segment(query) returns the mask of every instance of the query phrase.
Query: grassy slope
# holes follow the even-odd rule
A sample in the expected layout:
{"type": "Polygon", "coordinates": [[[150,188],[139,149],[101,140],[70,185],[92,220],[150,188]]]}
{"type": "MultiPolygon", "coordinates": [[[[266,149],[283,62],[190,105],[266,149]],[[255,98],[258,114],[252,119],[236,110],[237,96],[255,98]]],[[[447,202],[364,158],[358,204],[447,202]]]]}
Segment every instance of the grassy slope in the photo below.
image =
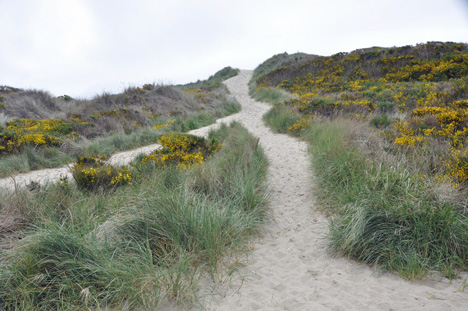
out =
{"type": "Polygon", "coordinates": [[[290,54],[285,53],[281,54],[278,54],[266,60],[255,69],[253,76],[249,83],[249,94],[255,99],[259,101],[277,104],[296,97],[284,91],[274,88],[267,87],[259,88],[257,81],[260,77],[272,71],[272,70],[286,66],[294,66],[303,62],[314,59],[317,56],[303,53],[290,54]]]}
{"type": "MultiPolygon", "coordinates": [[[[411,111],[419,107],[440,107],[445,102],[446,111],[452,109],[454,103],[468,99],[465,83],[466,77],[466,45],[451,43],[430,43],[425,45],[389,49],[377,48],[359,50],[351,53],[340,53],[330,57],[319,57],[299,65],[273,69],[263,76],[257,75],[257,84],[267,87],[277,87],[294,93],[299,99],[276,105],[265,117],[267,123],[275,130],[299,136],[310,142],[314,169],[318,183],[317,194],[322,207],[332,214],[330,225],[330,246],[337,251],[367,263],[395,271],[408,278],[420,278],[436,269],[452,278],[458,269],[468,269],[468,222],[464,198],[467,191],[458,174],[447,179],[442,168],[434,169],[436,161],[450,159],[450,151],[457,148],[450,144],[450,133],[444,136],[418,138],[422,131],[432,127],[441,131],[447,127],[439,115],[417,119],[411,111]],[[418,142],[413,145],[396,144],[405,136],[418,142]],[[400,122],[407,122],[406,132],[402,133],[400,122]],[[421,64],[425,64],[425,72],[421,72],[421,64]],[[385,130],[377,133],[372,127],[385,130]],[[450,180],[457,188],[450,187],[450,180]],[[461,65],[452,65],[458,61],[461,65]],[[385,65],[390,61],[392,66],[385,65]]],[[[465,110],[461,108],[456,113],[463,115],[465,110]]],[[[459,126],[463,127],[466,122],[461,122],[459,126]]]]}
{"type": "MultiPolygon", "coordinates": [[[[109,155],[115,152],[154,143],[161,134],[170,131],[179,131],[183,132],[211,124],[218,118],[239,111],[240,107],[235,101],[227,96],[228,91],[221,82],[237,74],[235,69],[225,67],[207,80],[180,86],[161,86],[149,84],[136,88],[128,88],[124,93],[115,95],[105,94],[96,97],[91,100],[76,100],[66,96],[53,98],[46,92],[42,91],[1,88],[0,109],[4,123],[0,124],[0,133],[5,122],[18,118],[31,118],[40,120],[53,119],[71,120],[68,118],[78,119],[89,124],[75,124],[72,130],[79,135],[79,139],[69,139],[62,135],[58,144],[36,147],[33,143],[20,146],[16,152],[0,154],[0,178],[16,173],[48,167],[57,167],[71,162],[73,158],[84,154],[97,155],[109,155]]],[[[8,142],[0,140],[0,147],[8,142]]]]}
{"type": "MultiPolygon", "coordinates": [[[[234,255],[243,250],[249,237],[263,219],[266,194],[264,186],[267,164],[266,158],[256,139],[236,122],[229,127],[223,127],[209,135],[223,143],[223,148],[211,159],[191,170],[182,170],[172,167],[160,170],[148,168],[139,172],[133,185],[123,186],[110,193],[81,192],[74,186],[52,186],[37,193],[19,192],[1,203],[2,220],[10,220],[8,230],[22,232],[23,237],[12,250],[0,252],[0,309],[5,310],[66,310],[106,308],[137,310],[154,310],[162,298],[177,299],[189,303],[195,300],[199,276],[208,273],[216,277],[233,267],[220,262],[227,255],[234,255]]],[[[7,222],[3,221],[1,229],[6,228],[7,222]]]]}

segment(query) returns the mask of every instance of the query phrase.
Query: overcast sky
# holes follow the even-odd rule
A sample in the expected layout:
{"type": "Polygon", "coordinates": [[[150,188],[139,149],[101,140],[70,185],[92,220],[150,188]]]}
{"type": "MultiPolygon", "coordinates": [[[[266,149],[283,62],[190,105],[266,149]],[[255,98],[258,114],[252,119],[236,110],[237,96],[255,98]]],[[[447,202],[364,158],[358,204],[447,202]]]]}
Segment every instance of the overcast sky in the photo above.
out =
{"type": "Polygon", "coordinates": [[[125,86],[156,82],[179,84],[204,79],[226,66],[252,70],[267,58],[282,52],[294,53],[299,51],[313,54],[326,55],[374,46],[392,47],[434,41],[468,42],[468,0],[233,0],[229,1],[196,0],[0,0],[0,85],[48,90],[55,96],[66,94],[76,97],[88,98],[105,91],[112,93],[120,92],[125,86]]]}

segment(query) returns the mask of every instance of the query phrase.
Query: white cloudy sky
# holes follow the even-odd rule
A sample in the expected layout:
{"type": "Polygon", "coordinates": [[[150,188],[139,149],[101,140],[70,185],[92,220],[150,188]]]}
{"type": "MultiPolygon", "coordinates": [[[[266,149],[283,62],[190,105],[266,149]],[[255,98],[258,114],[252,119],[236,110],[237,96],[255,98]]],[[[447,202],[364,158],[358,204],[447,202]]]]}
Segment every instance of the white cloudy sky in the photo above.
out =
{"type": "Polygon", "coordinates": [[[300,51],[313,54],[326,55],[372,46],[398,46],[433,41],[468,42],[468,0],[233,0],[229,1],[211,0],[0,0],[0,85],[49,90],[55,96],[66,94],[76,97],[90,97],[104,91],[114,93],[129,85],[157,82],[170,83],[184,83],[206,78],[226,65],[251,70],[272,55],[284,52],[293,53],[300,51]]]}

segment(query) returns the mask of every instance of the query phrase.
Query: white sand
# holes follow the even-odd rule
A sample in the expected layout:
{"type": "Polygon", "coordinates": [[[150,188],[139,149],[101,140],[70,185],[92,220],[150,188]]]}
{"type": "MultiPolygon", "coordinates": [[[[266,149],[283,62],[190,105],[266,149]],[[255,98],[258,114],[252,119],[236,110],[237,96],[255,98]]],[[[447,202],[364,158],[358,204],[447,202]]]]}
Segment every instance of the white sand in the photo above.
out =
{"type": "MultiPolygon", "coordinates": [[[[272,191],[271,204],[272,217],[262,228],[262,235],[256,239],[245,266],[239,270],[241,278],[235,279],[229,288],[225,289],[228,284],[217,283],[213,291],[222,295],[210,295],[208,287],[201,291],[208,310],[468,310],[468,288],[464,292],[462,281],[468,277],[466,273],[450,284],[446,280],[406,281],[393,274],[383,273],[345,258],[336,258],[327,253],[327,243],[325,239],[328,232],[328,219],[314,209],[314,197],[311,190],[312,183],[309,156],[306,151],[306,144],[286,135],[274,134],[263,124],[261,117],[271,107],[265,104],[256,102],[248,96],[247,84],[253,72],[243,70],[239,75],[225,82],[231,92],[242,105],[242,111],[235,115],[218,120],[216,126],[222,122],[239,121],[252,133],[258,137],[270,161],[268,180],[272,191]]],[[[34,172],[16,177],[17,183],[31,180],[54,181],[67,172],[66,168],[34,172]]],[[[138,150],[118,155],[123,159],[112,163],[124,163],[142,151],[138,150]]],[[[11,179],[0,180],[0,187],[14,189],[11,179]]],[[[212,126],[190,132],[197,135],[206,135],[212,126]]],[[[163,304],[161,310],[178,308],[171,304],[163,304]]]]}

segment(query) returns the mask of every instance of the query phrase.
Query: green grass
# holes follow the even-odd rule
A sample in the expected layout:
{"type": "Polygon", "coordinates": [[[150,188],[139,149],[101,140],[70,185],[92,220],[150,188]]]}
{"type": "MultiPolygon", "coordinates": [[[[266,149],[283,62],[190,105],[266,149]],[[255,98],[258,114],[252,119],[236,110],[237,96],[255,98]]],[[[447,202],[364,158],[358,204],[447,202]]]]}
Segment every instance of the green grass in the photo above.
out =
{"type": "Polygon", "coordinates": [[[348,120],[334,120],[336,121],[314,123],[304,137],[311,143],[312,161],[319,188],[317,192],[322,206],[326,206],[334,215],[330,222],[330,244],[332,248],[341,253],[369,264],[378,266],[394,271],[407,278],[420,278],[433,271],[439,271],[452,278],[459,269],[468,269],[468,221],[466,213],[456,200],[443,198],[435,191],[434,183],[426,176],[418,176],[416,171],[409,171],[404,165],[366,156],[359,147],[357,141],[362,129],[348,120]]]}
{"type": "Polygon", "coordinates": [[[264,207],[268,198],[264,183],[267,165],[266,158],[257,140],[235,122],[229,127],[223,126],[218,131],[210,133],[210,138],[216,138],[223,143],[223,148],[211,159],[189,171],[171,167],[162,170],[153,168],[138,172],[133,186],[122,186],[110,194],[82,192],[72,185],[65,187],[52,185],[35,193],[20,191],[0,203],[1,219],[16,219],[9,224],[10,231],[22,233],[23,238],[13,249],[0,251],[0,310],[54,310],[103,309],[154,310],[162,299],[175,299],[189,304],[195,300],[200,276],[208,274],[214,278],[235,268],[225,264],[223,258],[236,255],[247,249],[247,242],[265,215],[264,207]]]}
{"type": "Polygon", "coordinates": [[[371,118],[370,123],[373,126],[377,128],[383,128],[387,127],[391,124],[392,120],[390,119],[386,113],[384,113],[380,115],[375,115],[375,116],[371,118]]]}
{"type": "Polygon", "coordinates": [[[43,168],[59,167],[71,162],[74,156],[61,152],[57,147],[48,147],[37,149],[31,146],[26,146],[22,152],[18,154],[4,155],[0,161],[0,178],[6,177],[18,173],[22,173],[43,168]]]}
{"type": "Polygon", "coordinates": [[[273,104],[279,104],[284,102],[295,98],[295,96],[291,95],[291,94],[279,89],[271,88],[262,88],[255,91],[251,92],[251,96],[256,100],[258,101],[265,102],[273,104]]]}
{"type": "Polygon", "coordinates": [[[291,132],[287,129],[294,124],[299,120],[301,116],[297,113],[292,112],[291,110],[287,108],[283,105],[276,104],[273,108],[268,111],[264,116],[263,119],[268,126],[274,131],[280,133],[289,133],[291,132]]]}
{"type": "MultiPolygon", "coordinates": [[[[410,279],[422,278],[436,270],[452,279],[459,271],[468,269],[468,219],[465,205],[454,188],[451,196],[444,185],[436,181],[414,162],[406,158],[404,153],[388,154],[384,151],[382,139],[362,122],[339,118],[333,120],[311,121],[308,129],[300,135],[309,143],[314,173],[316,177],[316,194],[320,207],[331,214],[330,223],[329,246],[340,254],[354,258],[367,264],[399,273],[403,277],[410,279]]],[[[295,116],[283,105],[278,105],[265,116],[267,124],[277,131],[294,134],[286,128],[295,116]]]]}
{"type": "Polygon", "coordinates": [[[239,112],[241,108],[240,104],[236,101],[225,101],[222,106],[215,110],[211,112],[196,112],[190,113],[189,117],[185,116],[177,116],[174,121],[169,128],[172,131],[186,132],[213,124],[217,119],[225,116],[233,114],[239,112]]]}
{"type": "Polygon", "coordinates": [[[116,152],[133,149],[138,147],[157,143],[159,136],[169,131],[169,129],[154,130],[149,127],[145,127],[134,131],[128,134],[121,132],[105,137],[101,137],[91,141],[86,144],[84,144],[79,148],[83,151],[78,155],[87,154],[96,156],[99,155],[108,156],[116,152]]]}

